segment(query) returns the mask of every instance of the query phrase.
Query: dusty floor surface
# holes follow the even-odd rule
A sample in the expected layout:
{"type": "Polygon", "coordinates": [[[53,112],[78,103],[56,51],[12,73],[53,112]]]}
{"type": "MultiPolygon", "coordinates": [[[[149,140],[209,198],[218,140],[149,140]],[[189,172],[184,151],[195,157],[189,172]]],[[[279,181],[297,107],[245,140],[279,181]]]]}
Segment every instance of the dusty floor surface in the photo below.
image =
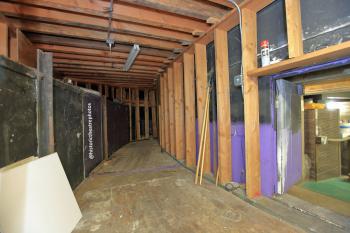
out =
{"type": "Polygon", "coordinates": [[[89,232],[100,232],[104,233],[121,232],[140,232],[161,233],[165,232],[192,233],[202,233],[211,232],[215,233],[228,232],[254,232],[261,233],[265,232],[272,233],[300,232],[302,231],[265,213],[224,190],[206,182],[201,186],[194,185],[194,176],[191,172],[184,168],[166,154],[161,152],[156,141],[149,140],[127,145],[113,155],[112,159],[95,170],[93,174],[78,187],[75,192],[83,217],[75,229],[74,233],[89,232]]]}

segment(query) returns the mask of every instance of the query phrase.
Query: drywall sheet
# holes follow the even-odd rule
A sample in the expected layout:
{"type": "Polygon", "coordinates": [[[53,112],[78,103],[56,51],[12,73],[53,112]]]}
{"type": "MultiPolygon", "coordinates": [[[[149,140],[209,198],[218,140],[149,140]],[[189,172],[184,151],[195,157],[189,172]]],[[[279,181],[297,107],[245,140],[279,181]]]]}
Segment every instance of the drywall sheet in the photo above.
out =
{"type": "Polygon", "coordinates": [[[107,101],[107,114],[108,130],[109,156],[111,155],[120,148],[128,143],[129,143],[129,106],[120,104],[116,102],[107,101]]]}
{"type": "Polygon", "coordinates": [[[84,165],[85,177],[103,160],[102,127],[102,112],[101,97],[99,93],[94,94],[89,92],[84,92],[83,97],[83,107],[84,129],[84,165]]]}
{"type": "Polygon", "coordinates": [[[304,52],[307,53],[350,40],[350,0],[301,0],[301,8],[303,32],[304,46],[304,52]]]}
{"type": "Polygon", "coordinates": [[[37,155],[38,146],[37,127],[37,104],[38,100],[37,91],[37,83],[36,74],[30,69],[9,60],[1,56],[0,59],[0,167],[2,167],[23,159],[32,155],[37,155]]]}
{"type": "Polygon", "coordinates": [[[245,183],[246,174],[245,171],[245,148],[244,115],[244,105],[242,89],[241,87],[236,87],[234,84],[234,77],[241,74],[241,58],[242,54],[241,47],[241,38],[240,33],[239,26],[237,26],[228,31],[228,46],[229,66],[230,88],[230,99],[231,121],[231,140],[232,144],[231,148],[232,154],[232,175],[233,181],[240,183],[245,183]]]}
{"type": "Polygon", "coordinates": [[[82,91],[77,87],[54,80],[53,99],[54,111],[55,145],[55,151],[59,154],[62,164],[72,188],[75,188],[84,178],[84,168],[83,159],[84,161],[83,152],[84,154],[83,145],[83,120],[82,91]]]}
{"type": "Polygon", "coordinates": [[[79,208],[60,161],[57,152],[39,159],[33,160],[28,160],[25,164],[22,163],[17,166],[0,171],[0,232],[7,233],[70,233],[78,222],[82,216],[79,208]]]}
{"type": "Polygon", "coordinates": [[[260,49],[260,43],[264,40],[268,40],[270,45],[270,60],[283,60],[288,58],[287,33],[286,21],[285,12],[285,5],[284,0],[276,0],[271,4],[266,7],[257,13],[257,26],[258,34],[257,38],[258,56],[258,63],[259,67],[261,66],[260,49]]]}

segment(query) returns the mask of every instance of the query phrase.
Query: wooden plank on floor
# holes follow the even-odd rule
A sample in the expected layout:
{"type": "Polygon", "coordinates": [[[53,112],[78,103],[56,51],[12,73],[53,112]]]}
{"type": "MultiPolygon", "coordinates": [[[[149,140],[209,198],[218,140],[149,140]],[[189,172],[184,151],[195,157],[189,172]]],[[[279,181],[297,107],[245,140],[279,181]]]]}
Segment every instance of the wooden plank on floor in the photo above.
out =
{"type": "Polygon", "coordinates": [[[256,50],[257,52],[257,28],[256,13],[248,9],[244,9],[242,12],[242,42],[244,51],[242,60],[244,73],[244,105],[245,127],[245,141],[246,163],[246,190],[248,198],[253,198],[259,196],[261,193],[260,160],[260,141],[259,118],[259,103],[258,82],[258,78],[247,75],[248,71],[257,68],[256,50]]]}
{"type": "Polygon", "coordinates": [[[218,153],[219,183],[224,184],[232,181],[232,173],[231,138],[231,122],[230,99],[229,67],[228,56],[228,48],[227,31],[219,29],[215,29],[214,33],[215,53],[216,86],[217,104],[217,114],[218,144],[218,153]]]}
{"type": "Polygon", "coordinates": [[[149,139],[149,91],[148,89],[144,89],[144,112],[145,128],[145,138],[148,139],[149,139]]]}
{"type": "Polygon", "coordinates": [[[184,76],[184,89],[185,111],[185,127],[186,131],[185,134],[186,142],[185,147],[186,145],[186,151],[185,155],[186,159],[186,165],[189,167],[194,167],[196,164],[196,139],[195,104],[195,88],[194,65],[194,54],[186,53],[183,54],[184,76]]]}
{"type": "Polygon", "coordinates": [[[175,135],[176,143],[176,158],[179,160],[184,160],[185,158],[185,130],[184,107],[184,88],[183,71],[183,67],[182,63],[178,62],[174,62],[173,64],[174,78],[174,85],[175,107],[175,131],[176,137],[175,135]]]}
{"type": "Polygon", "coordinates": [[[170,154],[174,156],[175,156],[176,150],[175,130],[175,111],[174,92],[174,81],[173,68],[168,68],[167,70],[168,82],[169,102],[169,116],[170,132],[169,130],[170,136],[170,154]]]}
{"type": "MultiPolygon", "coordinates": [[[[201,138],[201,134],[200,130],[203,123],[203,118],[204,114],[205,104],[207,85],[207,60],[206,45],[197,43],[195,46],[195,55],[196,79],[197,101],[197,106],[198,128],[198,138],[201,138]]],[[[210,137],[207,137],[205,144],[206,148],[205,149],[204,172],[211,172],[210,154],[210,137]]],[[[207,135],[210,135],[210,127],[207,127],[207,135]]]]}

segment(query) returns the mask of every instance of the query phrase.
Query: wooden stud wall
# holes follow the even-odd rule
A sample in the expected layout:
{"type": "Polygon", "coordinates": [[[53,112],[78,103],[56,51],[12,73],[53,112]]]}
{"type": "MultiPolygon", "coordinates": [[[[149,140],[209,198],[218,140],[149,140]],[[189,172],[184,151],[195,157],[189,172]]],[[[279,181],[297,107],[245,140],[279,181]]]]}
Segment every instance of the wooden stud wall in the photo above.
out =
{"type": "Polygon", "coordinates": [[[0,22],[0,55],[7,57],[9,56],[9,36],[8,31],[9,33],[8,25],[4,22],[0,22]]]}
{"type": "MultiPolygon", "coordinates": [[[[207,63],[206,44],[195,44],[194,48],[195,52],[196,87],[197,93],[197,107],[198,127],[199,131],[200,131],[203,121],[204,112],[207,86],[207,63]]],[[[205,148],[204,165],[204,171],[209,173],[211,169],[210,164],[210,139],[208,136],[205,143],[206,149],[205,148]]],[[[207,135],[210,135],[209,131],[209,127],[207,127],[207,135]]],[[[198,132],[198,138],[201,138],[201,132],[198,132]]]]}
{"type": "Polygon", "coordinates": [[[183,71],[183,67],[182,63],[178,62],[173,63],[174,79],[174,85],[175,107],[175,130],[176,138],[175,136],[176,142],[175,140],[176,152],[176,158],[179,160],[184,160],[185,158],[185,142],[186,144],[185,136],[185,132],[184,99],[184,86],[183,71]]]}
{"type": "Polygon", "coordinates": [[[158,124],[157,117],[157,107],[155,90],[154,90],[150,92],[150,98],[152,109],[152,133],[153,138],[157,138],[158,136],[158,131],[157,122],[158,124]]]}
{"type": "Polygon", "coordinates": [[[164,97],[165,115],[164,123],[165,129],[165,146],[166,152],[170,153],[170,146],[171,142],[170,137],[170,125],[169,106],[169,92],[168,79],[168,75],[166,72],[164,75],[164,91],[165,99],[164,97]]]}
{"type": "Polygon", "coordinates": [[[174,111],[175,113],[174,94],[174,83],[173,68],[168,68],[167,71],[168,86],[169,100],[168,98],[169,104],[168,106],[169,110],[169,124],[170,148],[170,154],[174,156],[176,152],[175,139],[175,116],[174,111]]]}
{"type": "Polygon", "coordinates": [[[186,137],[185,135],[186,142],[185,144],[186,148],[185,152],[186,162],[187,167],[194,167],[196,164],[196,138],[195,105],[195,89],[194,58],[194,54],[184,53],[183,55],[184,77],[184,89],[185,111],[185,127],[186,133],[185,131],[186,137]]]}
{"type": "Polygon", "coordinates": [[[136,140],[141,140],[141,136],[140,119],[140,112],[139,95],[139,89],[137,88],[135,89],[134,89],[136,106],[135,110],[135,114],[136,118],[135,116],[136,126],[136,140]]]}
{"type": "Polygon", "coordinates": [[[145,138],[148,139],[149,139],[149,93],[148,89],[145,89],[144,92],[144,112],[145,128],[145,138]]]}
{"type": "Polygon", "coordinates": [[[227,32],[221,29],[215,29],[214,33],[215,51],[215,60],[217,99],[217,112],[218,144],[218,162],[219,182],[222,184],[232,181],[232,169],[231,146],[231,121],[230,98],[229,68],[228,55],[228,49],[227,32]]]}

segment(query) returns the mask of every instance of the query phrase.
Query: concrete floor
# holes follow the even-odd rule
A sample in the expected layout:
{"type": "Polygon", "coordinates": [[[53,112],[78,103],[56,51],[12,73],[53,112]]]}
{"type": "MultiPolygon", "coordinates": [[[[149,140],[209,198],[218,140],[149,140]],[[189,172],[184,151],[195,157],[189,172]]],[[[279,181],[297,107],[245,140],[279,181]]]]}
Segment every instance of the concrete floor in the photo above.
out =
{"type": "Polygon", "coordinates": [[[114,154],[111,160],[98,167],[91,176],[87,179],[74,191],[82,212],[83,217],[74,231],[75,233],[88,232],[143,232],[157,233],[168,232],[188,233],[197,232],[201,233],[210,232],[216,233],[227,232],[266,232],[271,233],[276,232],[302,232],[301,230],[266,213],[247,203],[230,193],[210,183],[205,182],[202,186],[195,185],[193,173],[184,168],[166,154],[160,152],[160,148],[156,141],[150,140],[127,145],[114,154]]]}

